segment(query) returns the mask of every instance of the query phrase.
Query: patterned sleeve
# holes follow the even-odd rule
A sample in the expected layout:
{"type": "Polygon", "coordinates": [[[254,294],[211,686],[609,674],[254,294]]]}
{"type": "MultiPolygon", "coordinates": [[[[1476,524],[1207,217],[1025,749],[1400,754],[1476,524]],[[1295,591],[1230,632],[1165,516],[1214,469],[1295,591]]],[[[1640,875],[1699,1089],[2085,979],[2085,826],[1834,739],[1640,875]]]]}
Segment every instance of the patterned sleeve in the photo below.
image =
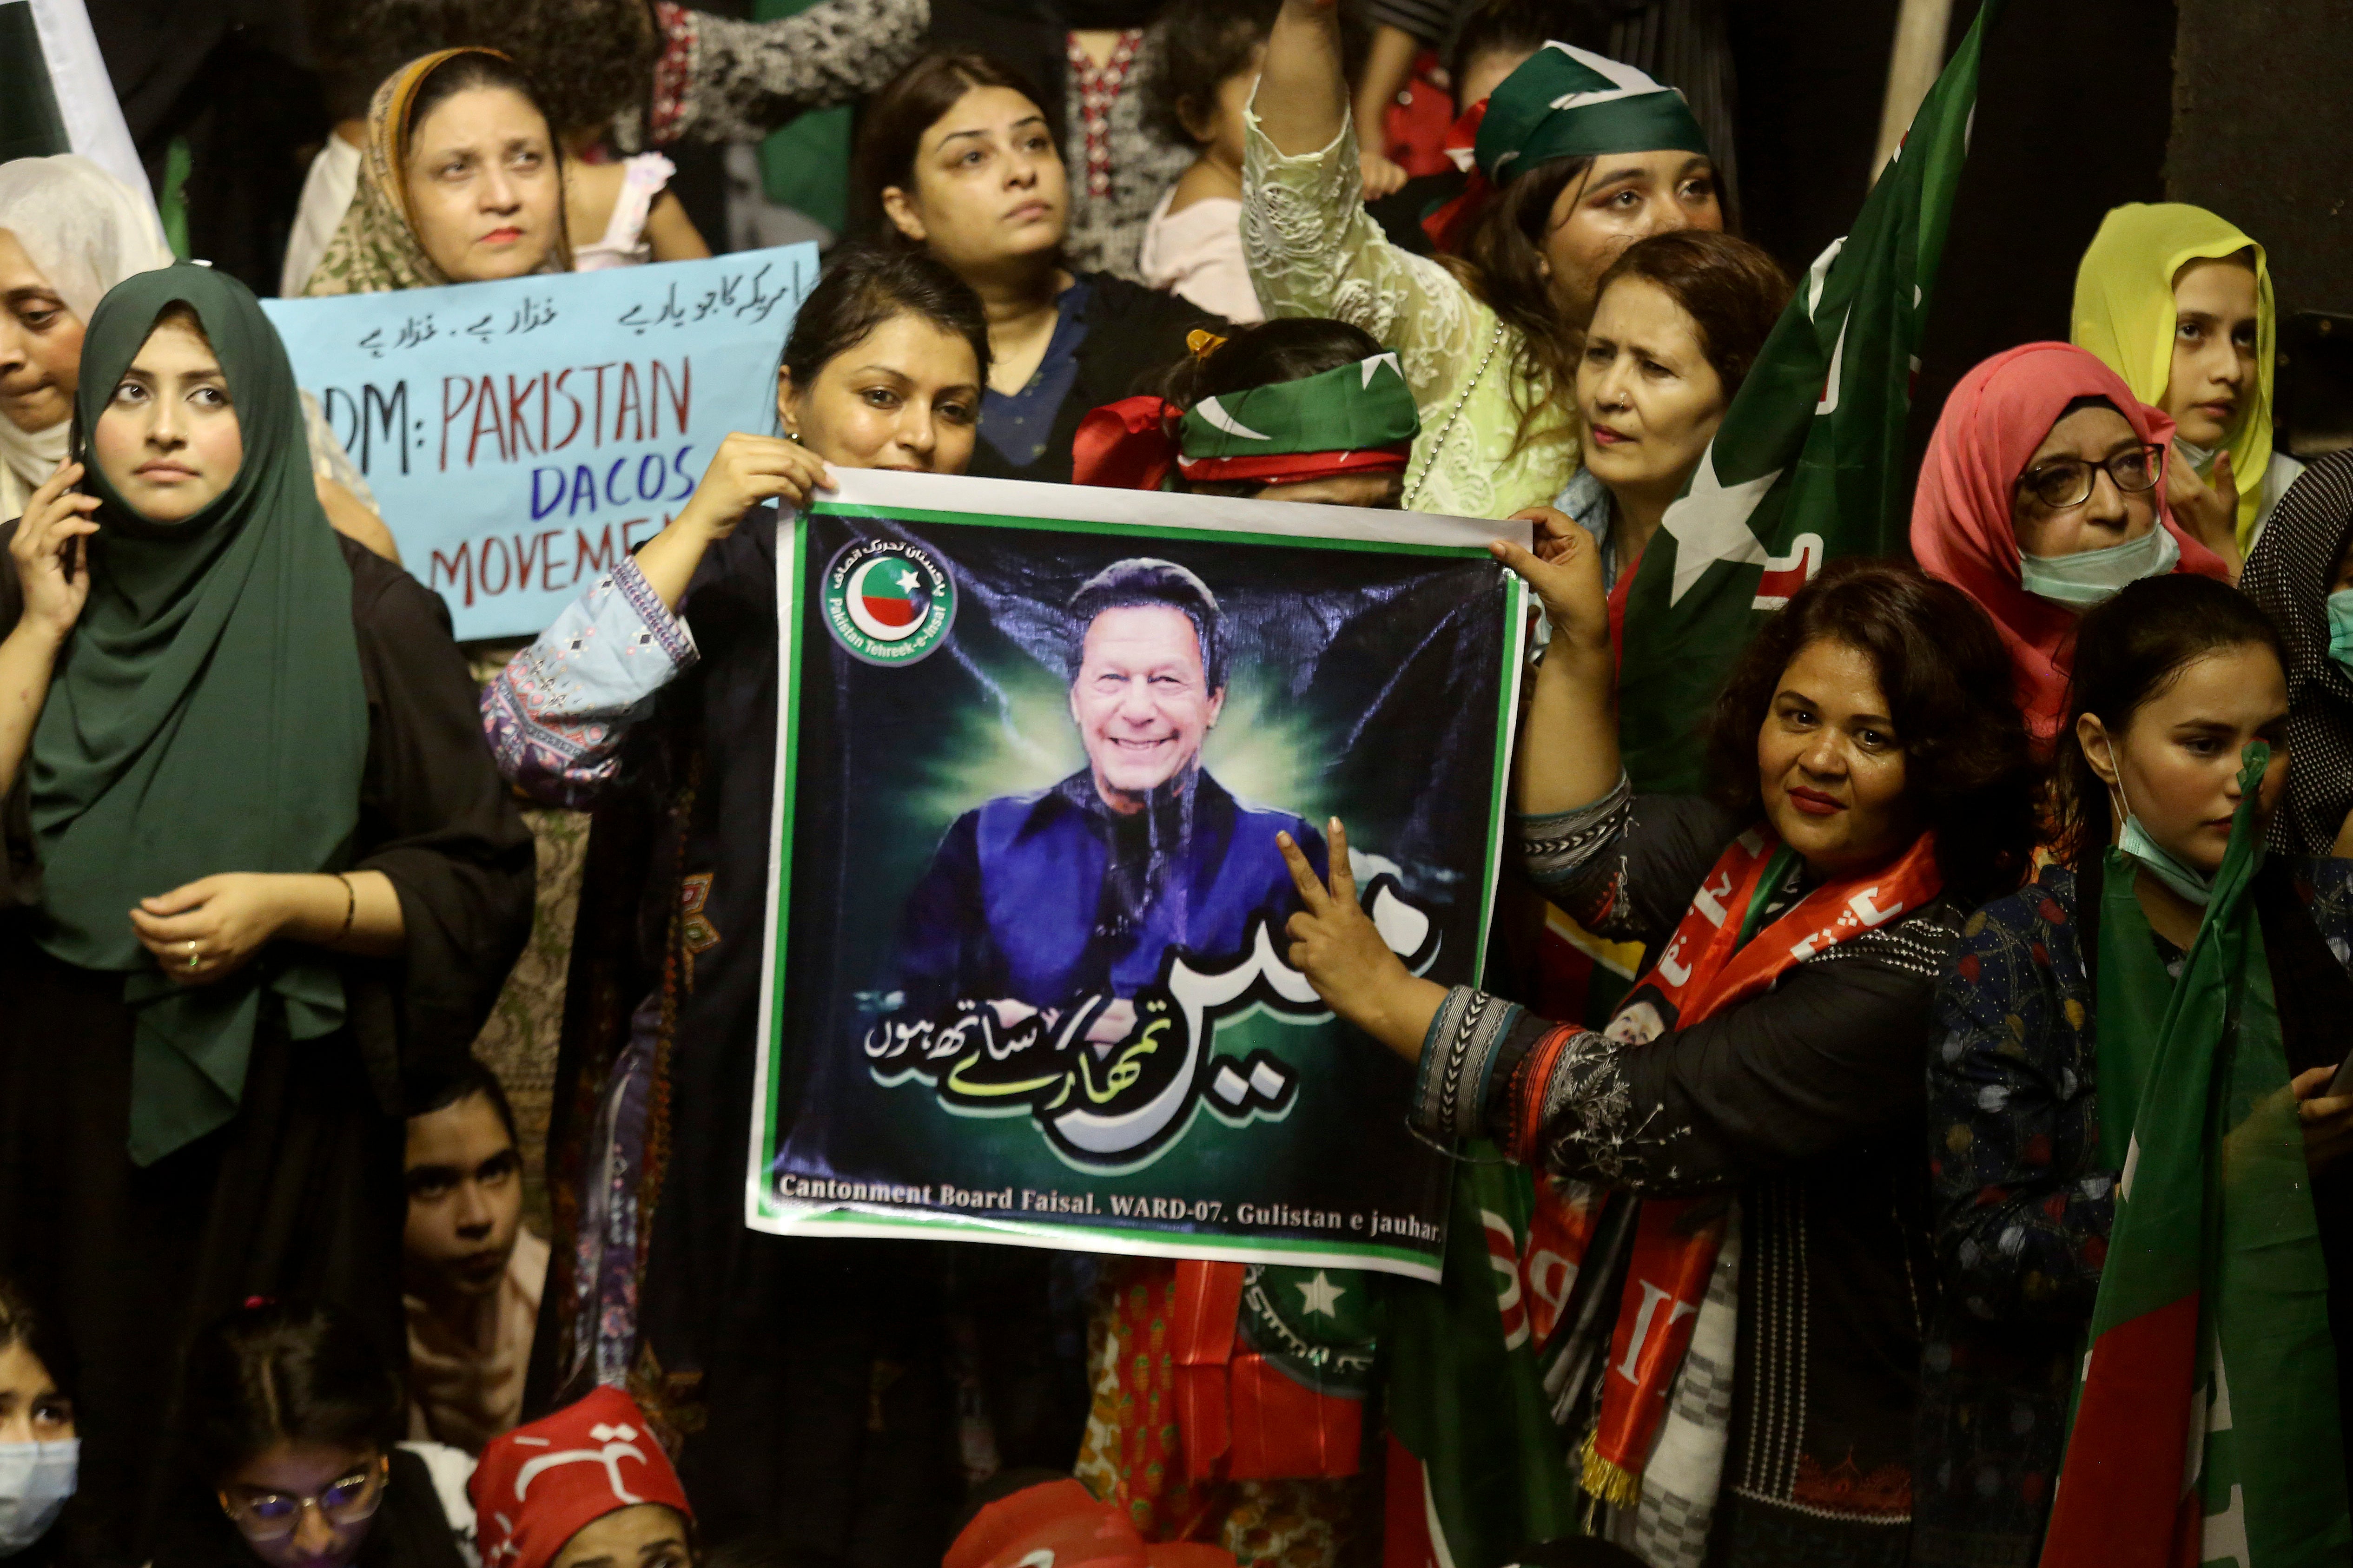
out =
{"type": "Polygon", "coordinates": [[[659,0],[656,8],[663,37],[649,125],[653,142],[755,142],[803,112],[852,102],[883,86],[922,50],[931,24],[930,0],[827,0],[792,16],[756,22],[722,16],[659,0]]]}
{"type": "Polygon", "coordinates": [[[1286,157],[1267,138],[1253,110],[1246,114],[1242,237],[1256,293],[1271,317],[1323,317],[1353,323],[1399,353],[1400,363],[1418,401],[1428,408],[1467,377],[1489,350],[1495,320],[1443,266],[1392,245],[1365,208],[1356,141],[1349,124],[1321,152],[1286,157]]]}
{"type": "Polygon", "coordinates": [[[1543,893],[1588,930],[1610,940],[1651,942],[1671,931],[1738,825],[1729,814],[1700,798],[1667,795],[1635,796],[1622,770],[1618,782],[1601,799],[1567,813],[1514,817],[1523,870],[1543,893]]]}
{"type": "Polygon", "coordinates": [[[1936,1253],[1947,1283],[1968,1311],[1981,1319],[2082,1320],[2092,1309],[2113,1221],[2115,1170],[2088,1168],[2096,1102],[2084,1066],[2091,1051],[2084,990],[2067,912],[2038,885],[1989,906],[1970,920],[1936,998],[1936,1037],[1927,1068],[1929,1149],[1936,1253]],[[2054,949],[2063,954],[2073,984],[2063,982],[2053,963],[2054,949]]]}
{"type": "Polygon", "coordinates": [[[1465,987],[1451,992],[1426,1035],[1414,1112],[1416,1124],[1436,1136],[1489,1136],[1514,1158],[1558,1174],[1667,1195],[1714,1190],[1794,1169],[1865,1137],[1910,1136],[1921,1115],[1921,1064],[1934,983],[1952,948],[1950,917],[1933,905],[1917,915],[1837,945],[1796,967],[1774,990],[1685,1027],[1666,1029],[1642,1043],[1627,1043],[1575,1025],[1551,1023],[1465,987]]]}
{"type": "Polygon", "coordinates": [[[657,693],[699,658],[688,625],[667,609],[632,560],[624,559],[504,667],[481,691],[482,723],[501,775],[537,802],[568,807],[586,807],[617,770],[621,742],[630,726],[650,714],[657,693]]]}

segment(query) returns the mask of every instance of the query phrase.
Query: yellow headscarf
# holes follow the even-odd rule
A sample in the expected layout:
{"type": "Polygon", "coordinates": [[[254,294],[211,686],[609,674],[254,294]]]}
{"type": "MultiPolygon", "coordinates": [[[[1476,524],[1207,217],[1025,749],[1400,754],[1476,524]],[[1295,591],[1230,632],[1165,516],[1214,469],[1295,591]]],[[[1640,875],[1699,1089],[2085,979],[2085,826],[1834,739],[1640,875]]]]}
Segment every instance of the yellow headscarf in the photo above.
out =
{"type": "Polygon", "coordinates": [[[2125,205],[2109,212],[2080,263],[2073,308],[2072,341],[2113,368],[2144,404],[2160,405],[2170,377],[2176,323],[2174,277],[2187,263],[2253,252],[2258,295],[2257,385],[2228,445],[2238,493],[2237,535],[2242,551],[2250,548],[2261,496],[2274,447],[2273,411],[2275,322],[2274,295],[2263,247],[2219,216],[2193,205],[2168,203],[2125,205]]]}

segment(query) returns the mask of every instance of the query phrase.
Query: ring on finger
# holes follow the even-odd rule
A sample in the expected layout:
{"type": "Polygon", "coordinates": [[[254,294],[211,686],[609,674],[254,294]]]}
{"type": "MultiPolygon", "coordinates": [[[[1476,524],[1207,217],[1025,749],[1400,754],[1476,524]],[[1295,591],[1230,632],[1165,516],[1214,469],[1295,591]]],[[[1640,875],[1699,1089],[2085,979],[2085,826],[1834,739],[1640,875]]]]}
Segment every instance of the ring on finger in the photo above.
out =
{"type": "Polygon", "coordinates": [[[185,967],[191,972],[199,968],[202,961],[195,942],[190,940],[187,943],[187,951],[185,967]]]}

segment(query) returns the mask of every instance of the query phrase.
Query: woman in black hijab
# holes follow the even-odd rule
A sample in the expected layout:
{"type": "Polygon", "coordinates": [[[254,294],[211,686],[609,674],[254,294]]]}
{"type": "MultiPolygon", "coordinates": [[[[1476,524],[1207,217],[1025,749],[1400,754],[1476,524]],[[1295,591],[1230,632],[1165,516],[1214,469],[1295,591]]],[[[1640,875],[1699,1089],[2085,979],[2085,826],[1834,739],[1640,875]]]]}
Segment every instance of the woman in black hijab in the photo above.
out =
{"type": "Polygon", "coordinates": [[[0,530],[10,550],[0,589],[0,785],[8,785],[0,902],[0,1267],[53,1302],[80,1366],[82,1556],[134,1564],[149,1554],[178,1361],[195,1327],[255,1294],[338,1302],[396,1360],[404,1346],[398,1279],[402,1118],[429,1100],[465,1054],[529,929],[531,842],[480,738],[475,693],[438,601],[403,572],[329,531],[310,480],[296,388],[283,348],[249,290],[213,269],[179,267],[133,276],[101,301],[84,339],[73,458],[34,494],[24,519],[0,530]]]}

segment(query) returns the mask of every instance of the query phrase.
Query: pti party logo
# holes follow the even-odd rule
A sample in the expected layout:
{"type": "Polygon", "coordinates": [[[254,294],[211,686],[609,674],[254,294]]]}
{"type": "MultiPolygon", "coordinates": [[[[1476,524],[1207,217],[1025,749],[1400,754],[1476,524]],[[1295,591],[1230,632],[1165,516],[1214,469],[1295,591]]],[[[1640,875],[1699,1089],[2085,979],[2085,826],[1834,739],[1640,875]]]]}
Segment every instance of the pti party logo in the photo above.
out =
{"type": "Polygon", "coordinates": [[[903,666],[922,659],[945,640],[955,617],[957,593],[944,563],[925,547],[908,542],[871,539],[852,542],[835,553],[820,583],[824,619],[835,641],[855,658],[879,666],[903,666]]]}

